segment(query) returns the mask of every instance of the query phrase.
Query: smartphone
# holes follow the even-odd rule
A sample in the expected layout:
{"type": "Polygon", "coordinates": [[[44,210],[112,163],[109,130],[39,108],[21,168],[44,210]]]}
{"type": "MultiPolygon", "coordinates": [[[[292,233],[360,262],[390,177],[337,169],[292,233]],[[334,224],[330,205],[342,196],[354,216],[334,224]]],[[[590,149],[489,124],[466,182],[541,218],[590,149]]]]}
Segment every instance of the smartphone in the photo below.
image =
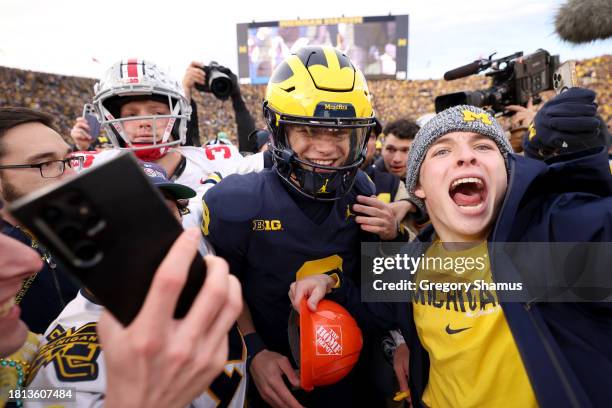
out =
{"type": "MultiPolygon", "coordinates": [[[[147,295],[155,272],[183,228],[167,207],[161,194],[144,173],[133,154],[127,151],[115,158],[81,173],[73,178],[33,193],[14,202],[8,209],[12,215],[40,241],[71,274],[75,276],[123,325],[128,325],[138,313],[147,295]]],[[[175,311],[175,318],[184,317],[189,310],[205,279],[205,264],[200,254],[196,254],[175,311]]]]}
{"type": "Polygon", "coordinates": [[[578,82],[577,77],[575,66],[575,61],[569,60],[562,64],[557,68],[553,74],[553,87],[557,95],[572,87],[578,86],[578,82]]]}
{"type": "Polygon", "coordinates": [[[89,104],[85,104],[83,110],[82,117],[87,121],[89,128],[89,133],[92,138],[92,141],[96,139],[100,133],[101,125],[96,115],[95,116],[95,111],[93,105],[89,104]]]}

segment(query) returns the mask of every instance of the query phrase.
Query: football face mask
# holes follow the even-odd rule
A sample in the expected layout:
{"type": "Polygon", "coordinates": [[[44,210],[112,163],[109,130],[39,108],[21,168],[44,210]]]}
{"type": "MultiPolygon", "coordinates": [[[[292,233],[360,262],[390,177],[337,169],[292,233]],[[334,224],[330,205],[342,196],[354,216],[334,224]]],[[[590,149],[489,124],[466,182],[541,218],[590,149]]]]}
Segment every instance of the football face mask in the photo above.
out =
{"type": "Polygon", "coordinates": [[[279,147],[281,155],[291,156],[282,161],[289,167],[281,174],[301,192],[309,197],[321,200],[336,199],[346,193],[352,186],[355,174],[365,156],[365,147],[369,130],[371,125],[369,120],[344,119],[319,119],[291,117],[281,114],[279,122],[285,135],[283,146],[278,146],[274,153],[279,153],[279,147]]]}

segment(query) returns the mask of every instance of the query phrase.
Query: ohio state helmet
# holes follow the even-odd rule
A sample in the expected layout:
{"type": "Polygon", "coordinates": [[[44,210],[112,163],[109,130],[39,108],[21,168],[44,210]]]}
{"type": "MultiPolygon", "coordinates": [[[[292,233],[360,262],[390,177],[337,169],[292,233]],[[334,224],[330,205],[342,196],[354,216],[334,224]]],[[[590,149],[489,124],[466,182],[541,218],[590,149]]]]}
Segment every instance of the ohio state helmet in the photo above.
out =
{"type": "Polygon", "coordinates": [[[109,138],[115,148],[134,150],[137,156],[143,159],[161,157],[173,146],[186,143],[187,122],[191,114],[191,106],[185,96],[181,84],[153,62],[137,59],[126,59],[118,62],[108,69],[100,81],[95,84],[93,104],[102,126],[106,129],[109,138]],[[168,104],[170,114],[165,115],[133,116],[126,118],[120,118],[121,105],[136,100],[153,100],[168,104]],[[137,146],[130,142],[123,125],[127,121],[134,120],[150,120],[153,126],[153,140],[151,144],[137,146]],[[156,119],[165,119],[169,119],[160,141],[157,140],[156,119]]]}

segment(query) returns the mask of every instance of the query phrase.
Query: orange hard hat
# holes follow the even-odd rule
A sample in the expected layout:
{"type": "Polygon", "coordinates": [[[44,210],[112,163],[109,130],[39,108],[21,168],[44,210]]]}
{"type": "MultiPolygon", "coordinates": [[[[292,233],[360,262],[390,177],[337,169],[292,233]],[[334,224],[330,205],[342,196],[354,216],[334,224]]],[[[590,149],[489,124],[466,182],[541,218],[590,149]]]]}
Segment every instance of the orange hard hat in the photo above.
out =
{"type": "Polygon", "coordinates": [[[316,312],[311,312],[304,297],[301,301],[299,319],[294,312],[289,321],[289,335],[291,348],[294,358],[300,367],[300,380],[301,386],[305,391],[310,391],[316,386],[322,386],[336,383],[347,375],[357,362],[363,344],[362,333],[356,322],[346,309],[334,302],[324,299],[319,302],[316,312]],[[300,348],[296,351],[298,343],[300,348]]]}

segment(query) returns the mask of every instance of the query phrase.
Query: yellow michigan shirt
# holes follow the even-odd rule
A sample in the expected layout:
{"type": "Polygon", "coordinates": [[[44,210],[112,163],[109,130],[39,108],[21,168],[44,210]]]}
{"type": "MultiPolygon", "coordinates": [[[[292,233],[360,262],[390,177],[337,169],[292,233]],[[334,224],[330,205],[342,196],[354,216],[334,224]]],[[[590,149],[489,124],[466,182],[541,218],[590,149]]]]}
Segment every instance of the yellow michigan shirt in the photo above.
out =
{"type": "Polygon", "coordinates": [[[429,354],[430,362],[429,381],[423,396],[423,402],[430,407],[533,407],[537,404],[531,385],[504,315],[494,291],[471,286],[468,290],[457,290],[443,291],[432,287],[431,283],[460,282],[468,283],[477,281],[491,283],[492,279],[486,241],[467,250],[447,251],[438,240],[425,253],[426,264],[422,263],[416,277],[417,285],[427,289],[417,291],[413,299],[414,320],[420,341],[429,354]]]}

